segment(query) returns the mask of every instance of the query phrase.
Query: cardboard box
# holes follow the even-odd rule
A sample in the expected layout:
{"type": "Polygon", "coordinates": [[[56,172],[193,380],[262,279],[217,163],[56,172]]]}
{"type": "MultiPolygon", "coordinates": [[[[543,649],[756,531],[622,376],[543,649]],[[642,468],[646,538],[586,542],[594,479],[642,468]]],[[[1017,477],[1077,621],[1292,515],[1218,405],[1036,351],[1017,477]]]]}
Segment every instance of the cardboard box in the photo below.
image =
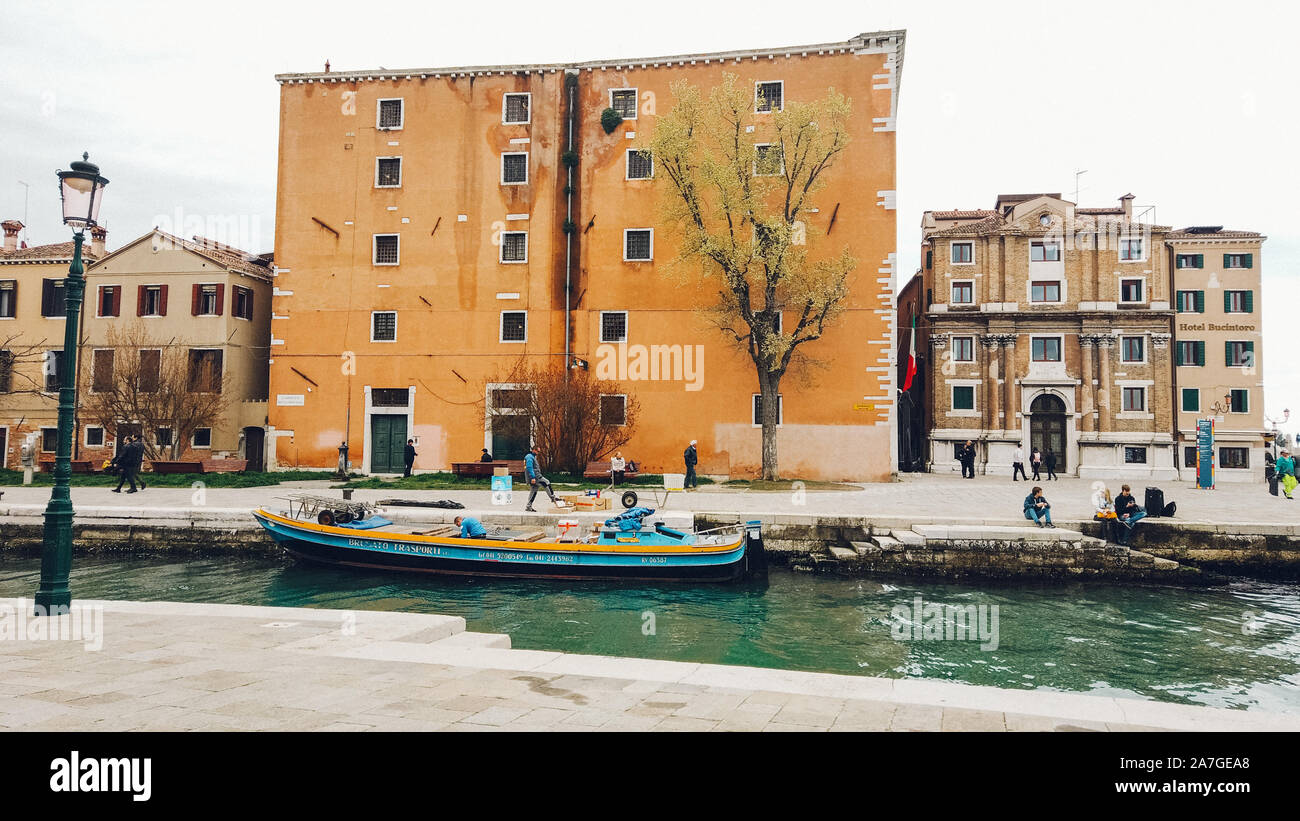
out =
{"type": "Polygon", "coordinates": [[[499,466],[493,468],[493,475],[498,477],[503,476],[509,476],[509,468],[506,466],[499,466]]]}

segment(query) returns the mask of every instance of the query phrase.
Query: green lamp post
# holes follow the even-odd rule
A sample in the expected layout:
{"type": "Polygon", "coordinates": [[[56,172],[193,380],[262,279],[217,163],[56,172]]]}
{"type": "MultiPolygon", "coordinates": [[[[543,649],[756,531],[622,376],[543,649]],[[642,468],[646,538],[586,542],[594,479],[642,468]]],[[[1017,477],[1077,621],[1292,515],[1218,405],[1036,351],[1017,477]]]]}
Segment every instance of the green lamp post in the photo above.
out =
{"type": "Polygon", "coordinates": [[[69,581],[72,551],[72,531],[73,509],[70,497],[71,456],[77,392],[75,376],[77,372],[78,319],[85,288],[82,248],[86,229],[96,227],[103,189],[109,181],[100,175],[98,166],[88,162],[88,154],[83,153],[83,160],[72,162],[70,171],[58,171],[64,223],[74,229],[74,252],[64,290],[66,302],[63,360],[60,364],[64,372],[55,374],[60,386],[58,412],[58,439],[55,467],[55,484],[45,515],[40,584],[35,597],[35,615],[53,615],[69,611],[71,600],[69,581]]]}

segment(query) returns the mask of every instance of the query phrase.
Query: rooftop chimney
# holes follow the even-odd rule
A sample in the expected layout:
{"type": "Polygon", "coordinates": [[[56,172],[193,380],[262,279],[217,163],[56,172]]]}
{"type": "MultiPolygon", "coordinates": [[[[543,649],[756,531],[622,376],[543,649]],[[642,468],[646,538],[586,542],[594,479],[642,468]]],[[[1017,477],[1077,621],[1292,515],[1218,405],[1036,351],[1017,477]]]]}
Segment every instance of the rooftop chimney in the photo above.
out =
{"type": "Polygon", "coordinates": [[[1128,193],[1120,197],[1121,205],[1124,215],[1126,221],[1131,221],[1132,217],[1132,208],[1135,195],[1128,193]]]}
{"type": "Polygon", "coordinates": [[[103,227],[98,225],[90,229],[92,238],[91,247],[91,253],[97,258],[103,258],[106,254],[106,240],[107,230],[103,227]]]}
{"type": "Polygon", "coordinates": [[[326,74],[330,72],[330,61],[327,59],[325,62],[324,70],[326,74]]]}
{"type": "Polygon", "coordinates": [[[17,250],[18,241],[17,236],[24,226],[19,220],[6,220],[0,224],[4,231],[4,243],[3,247],[4,251],[9,252],[17,250]]]}

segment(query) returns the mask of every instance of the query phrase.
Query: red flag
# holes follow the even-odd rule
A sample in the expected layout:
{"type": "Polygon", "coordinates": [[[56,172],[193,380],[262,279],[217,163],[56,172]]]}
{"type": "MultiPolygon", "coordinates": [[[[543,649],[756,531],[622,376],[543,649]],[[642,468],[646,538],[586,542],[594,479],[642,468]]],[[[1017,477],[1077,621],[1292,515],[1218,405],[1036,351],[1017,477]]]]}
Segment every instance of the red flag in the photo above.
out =
{"type": "Polygon", "coordinates": [[[912,324],[910,344],[906,375],[903,390],[905,391],[909,390],[912,384],[913,378],[917,371],[916,358],[916,315],[914,314],[912,320],[912,324]]]}

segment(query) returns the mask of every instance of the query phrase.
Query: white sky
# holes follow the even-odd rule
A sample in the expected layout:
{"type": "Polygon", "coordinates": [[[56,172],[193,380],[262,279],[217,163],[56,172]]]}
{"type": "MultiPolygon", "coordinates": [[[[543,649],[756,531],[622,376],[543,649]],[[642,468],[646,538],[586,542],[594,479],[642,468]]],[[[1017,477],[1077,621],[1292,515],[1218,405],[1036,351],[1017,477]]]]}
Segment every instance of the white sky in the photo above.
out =
{"type": "Polygon", "coordinates": [[[1300,254],[1299,61],[1294,44],[1300,5],[1257,2],[929,2],[750,1],[742,6],[695,0],[659,0],[647,6],[576,0],[554,4],[500,0],[491,4],[276,2],[170,3],[117,0],[113,2],[5,3],[0,23],[0,218],[22,218],[26,192],[30,244],[63,241],[54,172],[87,150],[111,181],[103,211],[113,248],[168,218],[219,219],[240,227],[255,252],[272,249],[278,126],[278,72],[319,71],[328,57],[334,69],[547,62],[767,47],[843,40],[862,32],[905,27],[908,35],[900,96],[898,182],[900,286],[918,266],[919,221],[923,209],[990,208],[998,192],[1059,191],[1070,199],[1080,169],[1082,205],[1107,206],[1128,190],[1165,225],[1219,224],[1268,234],[1262,257],[1266,413],[1294,406],[1300,423],[1300,357],[1289,355],[1300,287],[1294,276],[1300,254]]]}

